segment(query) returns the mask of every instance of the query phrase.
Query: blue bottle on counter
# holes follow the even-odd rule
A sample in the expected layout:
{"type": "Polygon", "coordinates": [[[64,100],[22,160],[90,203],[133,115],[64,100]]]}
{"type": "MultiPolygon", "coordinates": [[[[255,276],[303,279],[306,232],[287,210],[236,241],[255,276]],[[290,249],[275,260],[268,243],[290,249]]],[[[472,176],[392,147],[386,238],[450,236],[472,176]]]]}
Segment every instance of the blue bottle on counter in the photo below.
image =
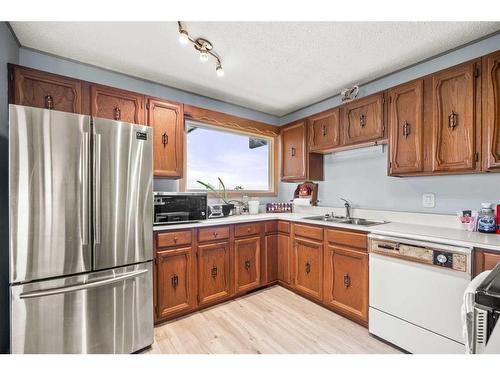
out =
{"type": "Polygon", "coordinates": [[[485,233],[495,233],[497,228],[497,224],[493,209],[491,203],[482,203],[482,208],[478,218],[478,231],[485,233]]]}

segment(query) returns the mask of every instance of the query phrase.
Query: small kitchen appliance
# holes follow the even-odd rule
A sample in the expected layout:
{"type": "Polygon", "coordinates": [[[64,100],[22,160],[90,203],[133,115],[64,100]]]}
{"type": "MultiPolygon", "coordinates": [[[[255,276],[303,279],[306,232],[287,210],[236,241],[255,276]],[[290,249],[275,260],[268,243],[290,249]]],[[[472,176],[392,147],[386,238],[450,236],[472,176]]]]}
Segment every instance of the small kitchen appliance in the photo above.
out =
{"type": "Polygon", "coordinates": [[[154,225],[162,225],[195,222],[207,219],[207,192],[154,192],[154,225]]]}

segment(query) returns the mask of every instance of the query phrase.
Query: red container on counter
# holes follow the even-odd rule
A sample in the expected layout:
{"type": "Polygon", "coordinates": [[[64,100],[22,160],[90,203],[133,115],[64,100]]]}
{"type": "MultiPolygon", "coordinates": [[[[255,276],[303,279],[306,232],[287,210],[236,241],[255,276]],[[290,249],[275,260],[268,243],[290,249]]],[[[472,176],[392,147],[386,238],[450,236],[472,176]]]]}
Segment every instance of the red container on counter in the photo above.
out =
{"type": "Polygon", "coordinates": [[[496,208],[497,224],[497,229],[496,233],[499,234],[500,234],[500,204],[498,204],[496,208]]]}

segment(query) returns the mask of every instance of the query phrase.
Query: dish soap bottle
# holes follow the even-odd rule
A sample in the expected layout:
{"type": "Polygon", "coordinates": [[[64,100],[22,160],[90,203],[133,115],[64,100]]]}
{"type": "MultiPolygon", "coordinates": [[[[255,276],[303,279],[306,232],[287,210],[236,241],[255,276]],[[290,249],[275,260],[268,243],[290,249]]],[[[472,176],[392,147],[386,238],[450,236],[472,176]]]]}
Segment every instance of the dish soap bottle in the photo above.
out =
{"type": "Polygon", "coordinates": [[[497,228],[497,224],[493,209],[491,203],[481,203],[482,208],[478,220],[478,231],[485,233],[495,233],[497,228]]]}

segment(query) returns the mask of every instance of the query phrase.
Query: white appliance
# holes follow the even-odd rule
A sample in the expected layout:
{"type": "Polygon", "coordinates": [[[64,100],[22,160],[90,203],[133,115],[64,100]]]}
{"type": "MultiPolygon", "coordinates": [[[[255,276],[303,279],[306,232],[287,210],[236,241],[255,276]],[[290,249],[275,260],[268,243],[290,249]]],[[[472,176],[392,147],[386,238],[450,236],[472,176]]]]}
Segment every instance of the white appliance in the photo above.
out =
{"type": "Polygon", "coordinates": [[[471,279],[471,256],[472,248],[464,247],[369,234],[369,332],[411,353],[426,354],[465,353],[461,309],[464,293],[471,279]]]}

